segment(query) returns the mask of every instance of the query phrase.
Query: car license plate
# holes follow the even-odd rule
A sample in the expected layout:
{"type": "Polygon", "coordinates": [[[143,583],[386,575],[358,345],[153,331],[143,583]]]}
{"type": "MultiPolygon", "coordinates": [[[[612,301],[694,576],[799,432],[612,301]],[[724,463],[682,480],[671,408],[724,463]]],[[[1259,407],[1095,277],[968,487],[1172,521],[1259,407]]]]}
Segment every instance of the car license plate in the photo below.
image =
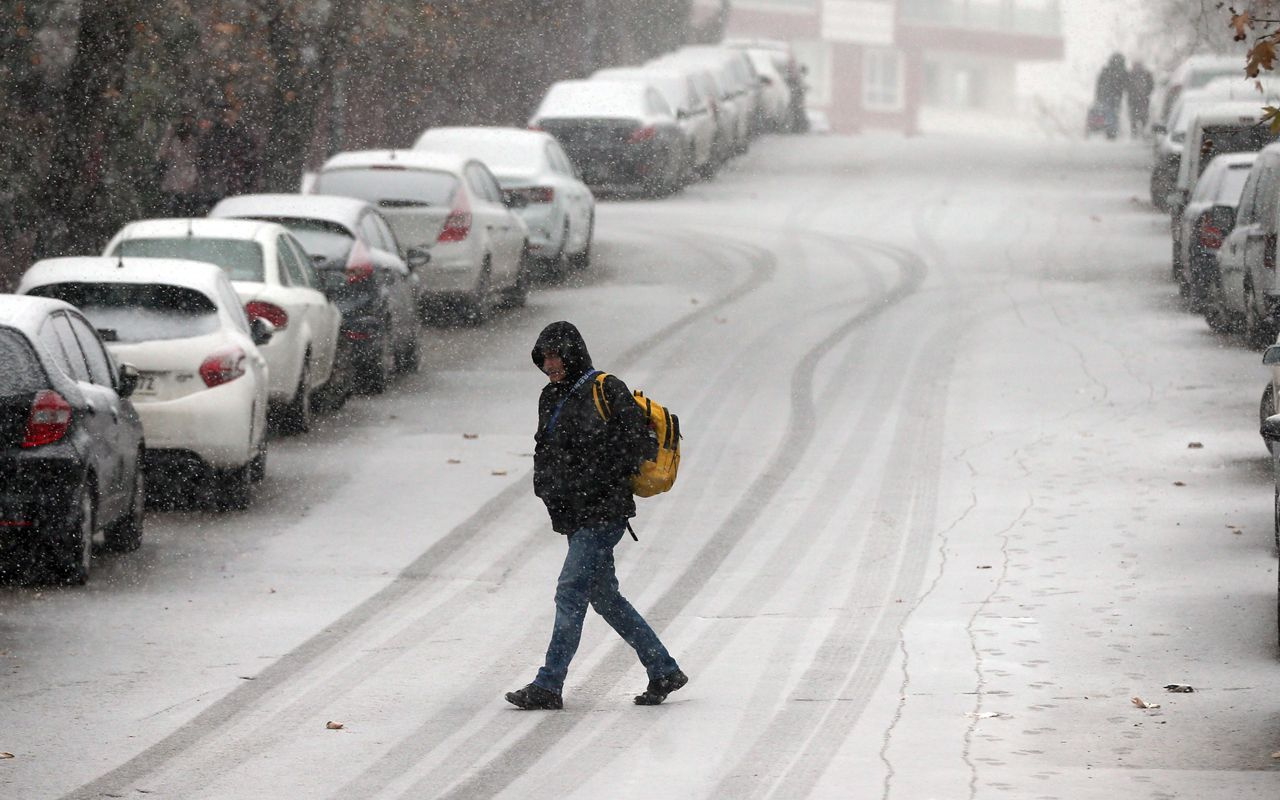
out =
{"type": "Polygon", "coordinates": [[[158,392],[158,383],[165,373],[159,372],[140,372],[137,384],[134,391],[134,395],[145,396],[155,396],[158,392]]]}

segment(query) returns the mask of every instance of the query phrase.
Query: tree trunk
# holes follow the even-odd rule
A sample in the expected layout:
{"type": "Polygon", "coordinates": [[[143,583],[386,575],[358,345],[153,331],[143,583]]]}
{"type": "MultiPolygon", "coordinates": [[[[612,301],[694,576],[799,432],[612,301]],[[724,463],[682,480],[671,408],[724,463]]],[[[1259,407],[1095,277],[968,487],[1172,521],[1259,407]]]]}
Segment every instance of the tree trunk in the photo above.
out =
{"type": "Polygon", "coordinates": [[[299,190],[301,176],[306,164],[307,153],[314,136],[318,111],[328,92],[342,51],[356,22],[356,3],[352,0],[334,0],[317,47],[317,55],[312,62],[304,61],[303,50],[305,43],[292,0],[277,0],[275,12],[269,20],[268,43],[276,69],[276,78],[270,101],[268,136],[264,150],[266,191],[295,192],[299,190]]]}
{"type": "Polygon", "coordinates": [[[55,114],[56,135],[48,177],[39,201],[47,222],[37,249],[38,256],[93,252],[112,231],[116,222],[103,188],[104,175],[110,166],[107,150],[111,114],[122,96],[126,62],[133,46],[134,25],[139,4],[136,0],[119,0],[107,3],[82,3],[76,50],[55,114]]]}

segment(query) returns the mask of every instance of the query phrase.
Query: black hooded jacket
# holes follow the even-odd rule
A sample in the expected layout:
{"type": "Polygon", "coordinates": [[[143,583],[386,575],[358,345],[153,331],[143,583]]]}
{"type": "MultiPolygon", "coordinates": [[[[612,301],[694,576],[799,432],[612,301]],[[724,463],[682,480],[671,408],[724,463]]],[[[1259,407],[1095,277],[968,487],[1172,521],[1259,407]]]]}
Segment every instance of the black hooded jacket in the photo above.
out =
{"type": "Polygon", "coordinates": [[[554,531],[568,535],[581,528],[622,521],[636,515],[629,477],[637,472],[649,437],[645,420],[625,383],[611,374],[605,379],[603,388],[612,414],[607,421],[600,416],[592,395],[591,379],[573,389],[578,380],[594,368],[582,336],[573,324],[562,321],[549,324],[539,336],[531,354],[534,362],[541,370],[544,352],[559,353],[567,372],[564,380],[546,384],[539,399],[539,426],[535,437],[534,490],[546,505],[554,531]]]}

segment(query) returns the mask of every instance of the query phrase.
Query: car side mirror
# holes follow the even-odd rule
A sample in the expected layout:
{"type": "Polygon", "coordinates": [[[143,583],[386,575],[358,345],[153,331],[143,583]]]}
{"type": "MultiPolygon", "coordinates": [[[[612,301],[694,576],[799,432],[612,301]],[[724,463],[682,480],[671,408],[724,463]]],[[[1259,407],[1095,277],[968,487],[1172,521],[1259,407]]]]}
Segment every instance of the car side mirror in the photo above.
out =
{"type": "Polygon", "coordinates": [[[761,85],[766,86],[773,86],[773,81],[771,77],[766,75],[760,75],[760,81],[761,85]]]}
{"type": "Polygon", "coordinates": [[[276,330],[275,325],[263,318],[257,317],[250,321],[250,327],[251,339],[256,346],[262,346],[268,344],[273,337],[276,330]]]}
{"type": "Polygon", "coordinates": [[[427,266],[431,259],[431,253],[426,249],[418,247],[413,247],[406,250],[406,263],[409,269],[414,270],[427,266]]]}
{"type": "Polygon", "coordinates": [[[1151,125],[1151,130],[1154,135],[1161,136],[1167,133],[1167,127],[1163,124],[1155,123],[1151,125]]]}
{"type": "Polygon", "coordinates": [[[691,114],[687,109],[681,108],[676,110],[676,116],[675,114],[677,120],[684,120],[688,118],[691,114]]]}
{"type": "Polygon", "coordinates": [[[120,364],[118,375],[118,393],[121,398],[128,398],[133,394],[139,382],[140,376],[139,370],[133,365],[128,363],[120,364]]]}

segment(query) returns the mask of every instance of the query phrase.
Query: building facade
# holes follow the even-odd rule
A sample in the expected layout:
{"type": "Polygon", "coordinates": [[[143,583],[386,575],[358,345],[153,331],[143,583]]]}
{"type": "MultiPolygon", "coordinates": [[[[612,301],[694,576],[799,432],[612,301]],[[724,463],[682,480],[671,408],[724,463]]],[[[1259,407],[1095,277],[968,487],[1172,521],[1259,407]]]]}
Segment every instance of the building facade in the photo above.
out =
{"type": "Polygon", "coordinates": [[[918,131],[922,107],[1001,114],[1015,110],[1016,67],[1019,62],[1062,59],[1064,52],[1058,0],[731,0],[725,16],[725,36],[787,39],[808,71],[809,106],[826,112],[834,132],[853,133],[869,127],[895,129],[911,135],[918,131]]]}

